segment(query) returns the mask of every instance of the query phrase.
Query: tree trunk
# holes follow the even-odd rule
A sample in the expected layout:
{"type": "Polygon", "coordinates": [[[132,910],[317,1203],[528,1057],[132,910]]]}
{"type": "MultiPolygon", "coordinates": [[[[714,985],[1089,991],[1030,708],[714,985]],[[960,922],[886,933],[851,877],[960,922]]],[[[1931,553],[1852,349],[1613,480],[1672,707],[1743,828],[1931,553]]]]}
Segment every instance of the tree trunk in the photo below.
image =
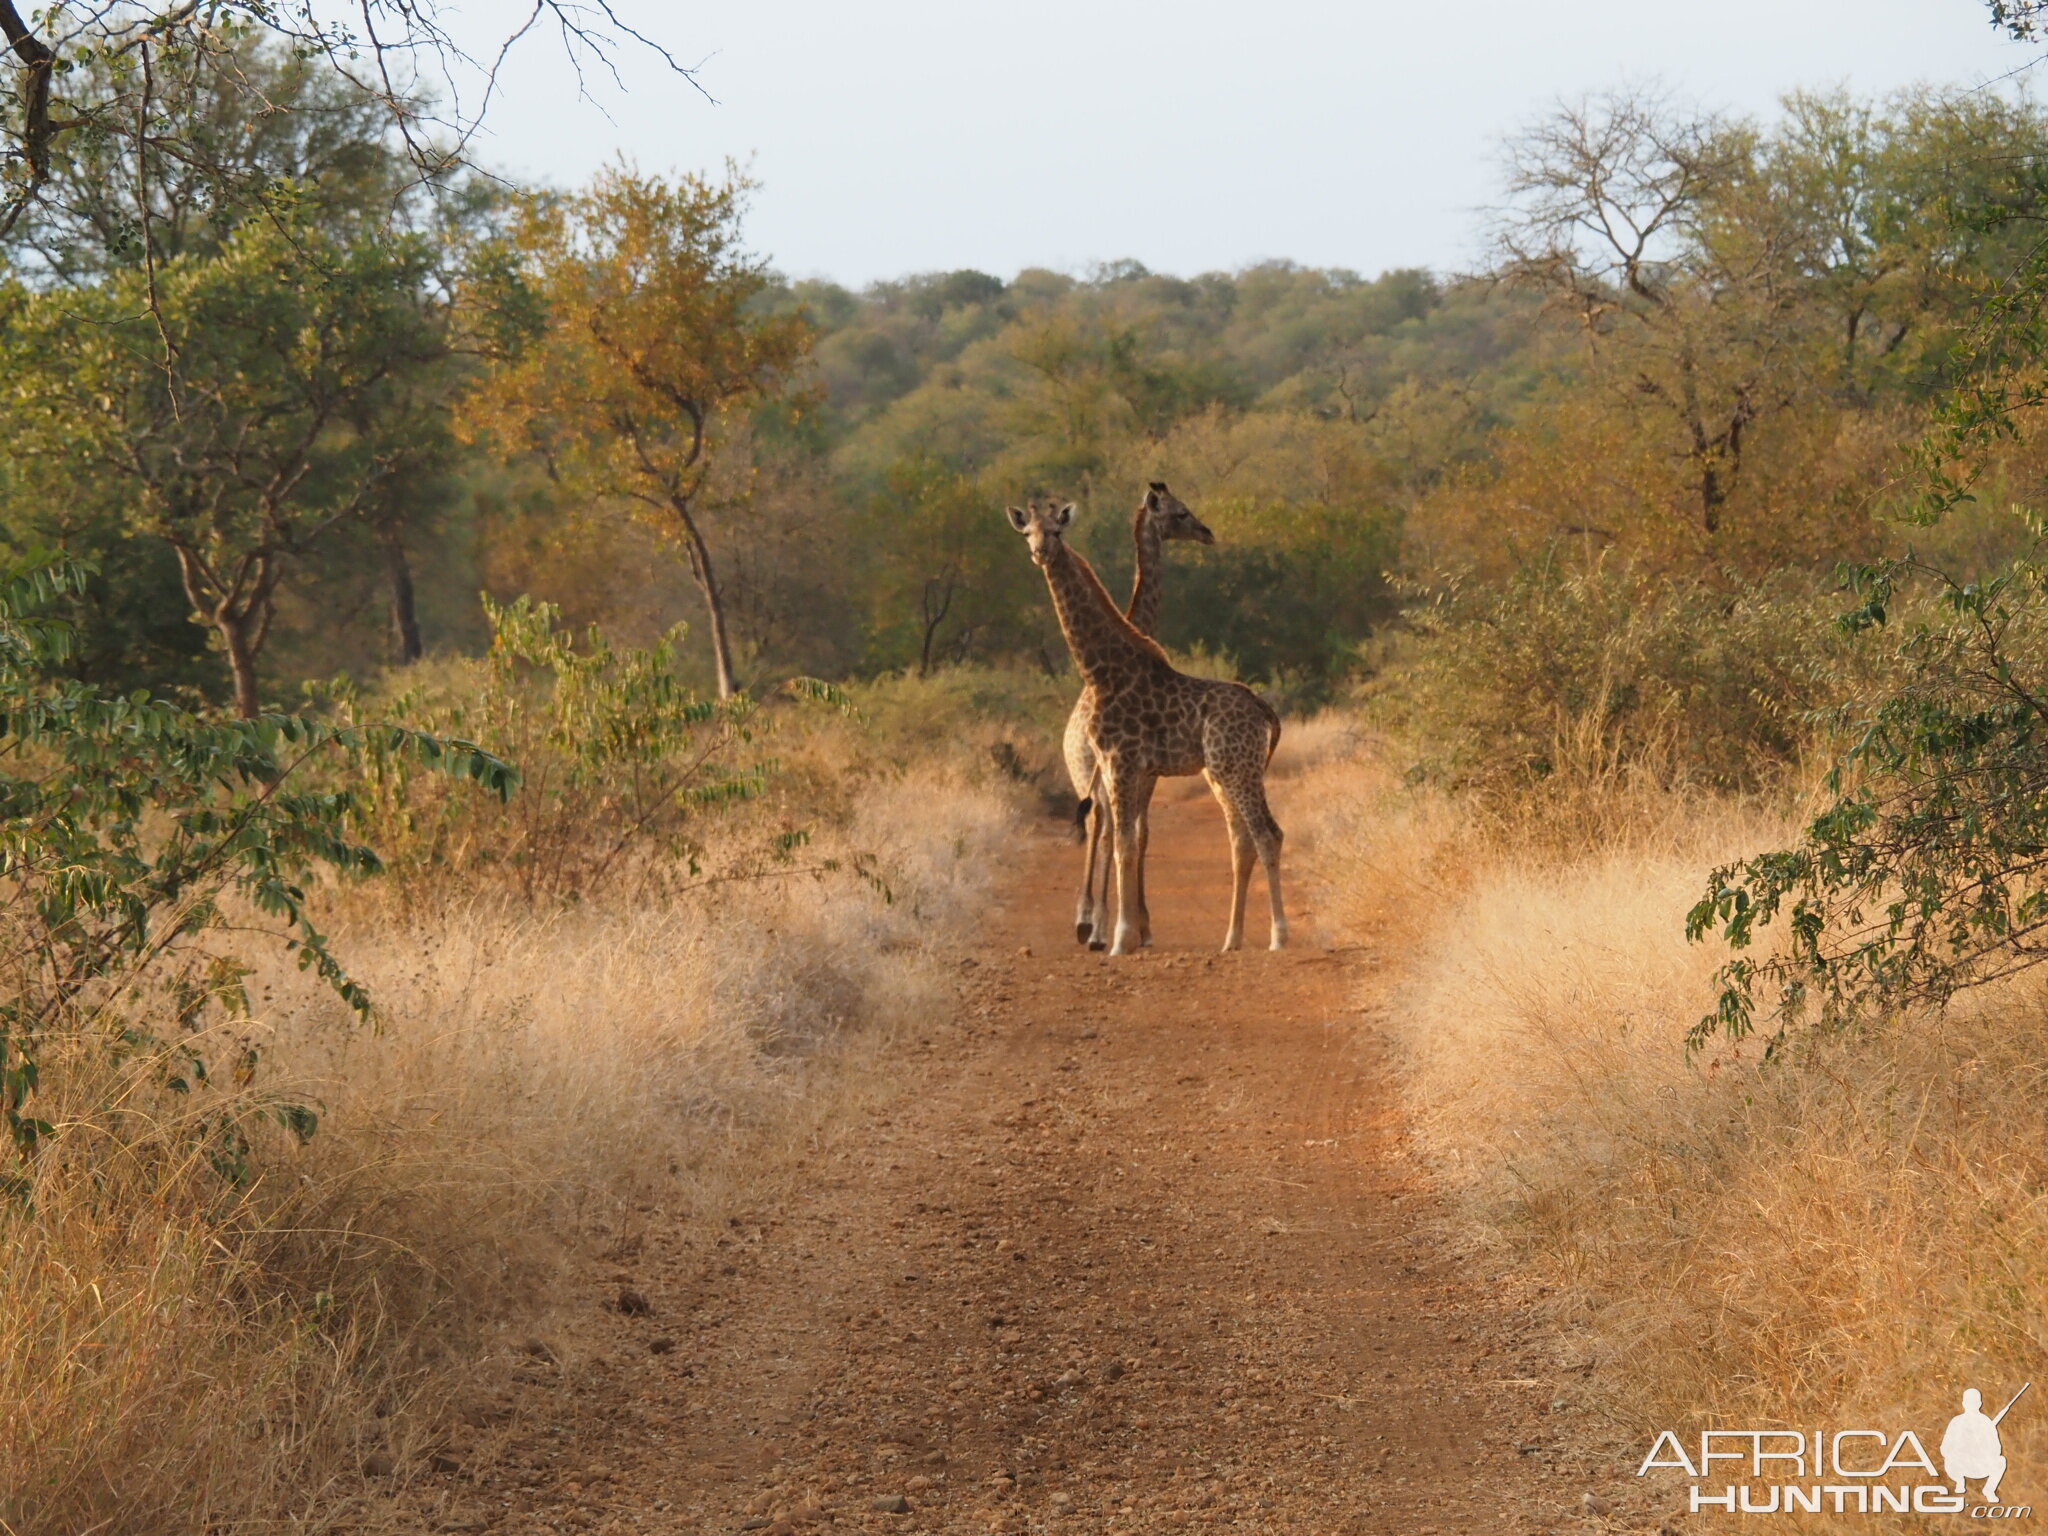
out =
{"type": "Polygon", "coordinates": [[[237,713],[245,720],[261,713],[257,690],[256,659],[269,629],[269,601],[275,585],[275,575],[265,560],[257,572],[255,594],[237,611],[233,594],[221,595],[198,551],[174,540],[172,546],[179,562],[182,581],[195,620],[211,624],[220,635],[230,669],[237,713]]]}
{"type": "Polygon", "coordinates": [[[245,719],[254,718],[261,712],[257,689],[256,649],[251,632],[251,614],[237,615],[224,609],[215,609],[214,623],[222,638],[232,677],[237,715],[245,719]]]}
{"type": "Polygon", "coordinates": [[[716,578],[710,551],[694,519],[685,506],[677,505],[676,510],[683,529],[693,577],[706,603],[718,694],[721,700],[730,699],[738,690],[734,672],[723,595],[716,578]]]}
{"type": "Polygon", "coordinates": [[[935,602],[935,588],[941,587],[937,579],[928,579],[925,583],[921,606],[922,638],[918,676],[922,679],[930,676],[932,661],[932,652],[937,629],[949,612],[953,594],[953,583],[949,580],[943,584],[943,597],[935,602]]]}
{"type": "Polygon", "coordinates": [[[423,645],[417,615],[414,585],[400,530],[394,524],[379,528],[379,538],[385,559],[393,625],[401,665],[409,665],[423,657],[423,645]]]}

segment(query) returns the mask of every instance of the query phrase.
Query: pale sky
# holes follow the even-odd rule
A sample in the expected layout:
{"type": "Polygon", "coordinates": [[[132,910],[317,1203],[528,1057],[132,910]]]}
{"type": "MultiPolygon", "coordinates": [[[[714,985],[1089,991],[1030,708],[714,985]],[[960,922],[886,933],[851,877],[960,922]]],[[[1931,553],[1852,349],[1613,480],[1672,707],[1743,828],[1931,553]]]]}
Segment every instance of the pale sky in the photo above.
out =
{"type": "MultiPolygon", "coordinates": [[[[854,285],[913,272],[972,266],[1007,278],[1026,265],[1082,271],[1095,261],[1134,257],[1155,270],[1187,274],[1280,257],[1374,274],[1400,265],[1467,270],[1479,261],[1484,207],[1498,198],[1500,137],[1556,101],[1634,79],[1722,108],[1765,113],[1786,89],[1843,85],[1868,94],[1918,82],[1979,86],[2024,65],[2032,54],[1993,31],[1982,0],[1717,0],[1713,3],[1570,6],[1527,0],[1349,0],[1038,0],[997,6],[968,0],[747,0],[715,6],[614,0],[617,12],[700,69],[715,105],[644,58],[627,55],[624,90],[593,76],[595,104],[580,103],[553,44],[531,40],[509,70],[479,155],[524,178],[571,184],[623,152],[648,171],[717,171],[728,157],[747,163],[761,184],[747,225],[751,244],[792,277],[825,276],[854,285]]],[[[464,0],[465,26],[480,33],[527,8],[526,0],[464,0]]]]}

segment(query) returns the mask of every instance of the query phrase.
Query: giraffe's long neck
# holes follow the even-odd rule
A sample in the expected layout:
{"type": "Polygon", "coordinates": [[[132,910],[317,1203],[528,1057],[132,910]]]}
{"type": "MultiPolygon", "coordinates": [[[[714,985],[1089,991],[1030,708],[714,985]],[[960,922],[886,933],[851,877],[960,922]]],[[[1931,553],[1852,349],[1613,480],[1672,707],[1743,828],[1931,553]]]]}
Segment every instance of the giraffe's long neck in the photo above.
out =
{"type": "Polygon", "coordinates": [[[1134,585],[1125,613],[1132,626],[1147,636],[1156,636],[1161,606],[1164,565],[1163,538],[1147,509],[1141,507],[1134,518],[1133,537],[1136,553],[1134,585]]]}
{"type": "Polygon", "coordinates": [[[1079,670],[1089,683],[1098,684],[1129,676],[1133,669],[1158,663],[1161,652],[1133,627],[1116,606],[1087,561],[1060,541],[1049,550],[1043,567],[1060,626],[1079,670]]]}

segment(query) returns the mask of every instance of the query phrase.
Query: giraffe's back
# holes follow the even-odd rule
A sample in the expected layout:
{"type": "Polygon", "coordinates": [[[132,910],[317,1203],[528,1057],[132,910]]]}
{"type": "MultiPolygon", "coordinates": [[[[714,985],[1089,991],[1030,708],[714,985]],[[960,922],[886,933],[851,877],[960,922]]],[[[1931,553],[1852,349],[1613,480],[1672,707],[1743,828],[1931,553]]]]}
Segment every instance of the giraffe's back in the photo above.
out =
{"type": "Polygon", "coordinates": [[[1102,701],[1093,726],[1098,751],[1162,777],[1194,775],[1206,769],[1263,772],[1270,738],[1271,711],[1243,684],[1196,678],[1170,671],[1164,676],[1102,701]]]}

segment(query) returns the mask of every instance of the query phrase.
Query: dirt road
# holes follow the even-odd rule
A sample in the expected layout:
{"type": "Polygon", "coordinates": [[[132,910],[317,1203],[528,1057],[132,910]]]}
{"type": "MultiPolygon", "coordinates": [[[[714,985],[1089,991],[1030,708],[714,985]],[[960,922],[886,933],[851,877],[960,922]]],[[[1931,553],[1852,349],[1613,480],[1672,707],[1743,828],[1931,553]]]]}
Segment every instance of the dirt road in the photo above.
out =
{"type": "MultiPolygon", "coordinates": [[[[1578,1515],[1586,1480],[1563,1447],[1573,1386],[1514,1303],[1467,1275],[1430,1233],[1437,1211],[1407,1152],[1381,1049],[1358,1012],[1375,957],[1323,949],[1313,913],[1298,913],[1294,950],[1216,956],[1227,903],[1227,844],[1214,806],[1184,781],[1157,806],[1151,852],[1157,949],[1121,962],[1080,950],[1071,936],[1072,846],[1050,825],[1030,841],[982,951],[960,956],[962,1014],[902,1043],[904,1087],[868,1122],[813,1159],[786,1204],[733,1226],[714,1251],[591,1266],[576,1348],[538,1353],[505,1394],[510,1446],[488,1471],[449,1461],[428,1529],[504,1532],[993,1531],[1145,1532],[1216,1526],[1273,1533],[1533,1533],[1596,1528],[1578,1515]]],[[[1263,939],[1262,896],[1249,931],[1263,939]]]]}

